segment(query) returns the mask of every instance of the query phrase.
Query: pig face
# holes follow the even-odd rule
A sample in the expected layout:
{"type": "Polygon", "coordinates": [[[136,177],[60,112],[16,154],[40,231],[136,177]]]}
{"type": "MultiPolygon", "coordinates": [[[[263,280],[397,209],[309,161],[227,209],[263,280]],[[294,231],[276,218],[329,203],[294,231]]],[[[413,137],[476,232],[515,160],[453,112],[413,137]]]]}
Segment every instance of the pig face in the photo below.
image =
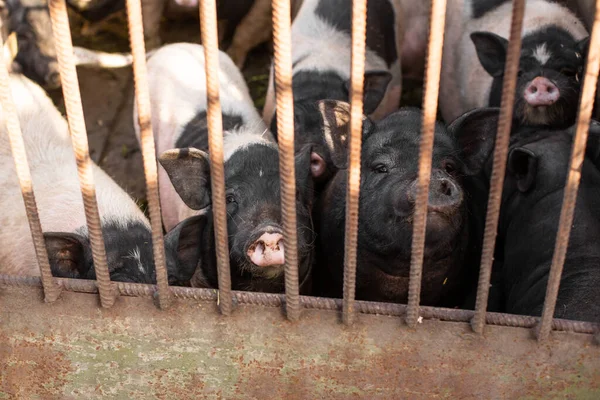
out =
{"type": "MultiPolygon", "coordinates": [[[[277,147],[270,143],[253,143],[241,147],[230,155],[226,155],[225,170],[227,221],[233,288],[240,290],[249,290],[271,292],[281,292],[284,288],[283,272],[286,252],[280,207],[279,157],[277,147]]],[[[211,204],[209,155],[194,148],[166,151],[159,160],[167,172],[176,190],[187,205],[193,209],[203,209],[211,204]]],[[[297,224],[299,271],[301,281],[307,277],[312,261],[313,234],[311,215],[313,193],[309,174],[310,148],[306,148],[296,156],[297,224]]],[[[180,241],[193,240],[189,247],[198,249],[185,256],[177,256],[179,266],[170,269],[188,271],[195,270],[199,259],[204,260],[202,275],[209,286],[215,287],[216,277],[215,265],[205,260],[212,259],[213,240],[212,226],[207,221],[211,216],[197,217],[174,228],[176,239],[171,239],[173,248],[181,247],[180,241]],[[194,239],[186,238],[184,233],[178,232],[184,229],[193,233],[194,239]]]]}
{"type": "MultiPolygon", "coordinates": [[[[403,302],[407,300],[418,168],[421,115],[418,109],[403,109],[375,124],[365,117],[363,124],[363,143],[361,163],[361,183],[358,240],[358,260],[357,295],[365,299],[403,302]]],[[[451,134],[440,124],[436,124],[429,195],[422,294],[424,304],[436,304],[444,292],[446,283],[455,284],[468,241],[466,197],[462,187],[463,176],[477,174],[493,145],[493,140],[483,140],[485,135],[493,138],[496,131],[471,127],[474,117],[470,115],[457,121],[450,130],[461,134],[451,134]]],[[[326,100],[320,104],[326,126],[325,135],[332,144],[332,158],[339,168],[347,167],[344,151],[350,111],[349,104],[326,100]]]]}
{"type": "Polygon", "coordinates": [[[18,51],[15,60],[17,67],[26,76],[47,89],[54,89],[60,87],[60,78],[53,39],[51,22],[46,2],[41,2],[36,6],[24,6],[20,0],[5,0],[8,13],[8,19],[9,31],[14,31],[17,36],[18,51]]]}
{"type": "MultiPolygon", "coordinates": [[[[569,126],[575,122],[583,73],[584,61],[589,41],[589,37],[577,42],[566,32],[557,28],[549,27],[523,37],[516,89],[514,112],[514,118],[522,126],[549,126],[557,128],[569,126]]],[[[500,106],[503,77],[508,43],[506,39],[489,32],[474,32],[471,36],[481,63],[485,70],[494,78],[490,93],[489,106],[500,106]]]]}
{"type": "MultiPolygon", "coordinates": [[[[295,148],[300,149],[309,144],[313,149],[311,156],[311,173],[317,184],[326,183],[333,175],[337,169],[331,159],[328,147],[323,138],[323,120],[319,111],[317,99],[333,99],[348,100],[350,90],[350,82],[342,80],[336,73],[319,73],[312,71],[296,73],[294,77],[294,112],[295,148]],[[312,88],[316,78],[319,82],[316,88],[312,88]],[[311,82],[306,86],[303,81],[311,82]]],[[[374,71],[365,73],[364,82],[363,109],[365,114],[369,115],[377,108],[384,96],[392,77],[390,73],[383,71],[374,71]]],[[[277,117],[275,113],[271,123],[271,130],[277,138],[277,117]]]]}
{"type": "MultiPolygon", "coordinates": [[[[152,235],[148,225],[137,222],[127,222],[123,223],[112,222],[103,224],[103,235],[111,280],[124,282],[152,284],[156,281],[152,244],[152,235]]],[[[86,228],[82,228],[79,233],[44,233],[47,250],[53,275],[58,277],[84,279],[96,279],[90,243],[86,228]]]]}

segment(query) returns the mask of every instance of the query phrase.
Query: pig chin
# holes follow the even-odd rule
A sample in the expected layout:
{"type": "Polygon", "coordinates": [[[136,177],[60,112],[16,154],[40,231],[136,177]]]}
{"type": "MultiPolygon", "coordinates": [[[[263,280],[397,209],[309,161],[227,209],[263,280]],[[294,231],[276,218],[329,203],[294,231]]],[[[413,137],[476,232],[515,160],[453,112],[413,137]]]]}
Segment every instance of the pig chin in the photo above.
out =
{"type": "Polygon", "coordinates": [[[435,261],[446,257],[453,252],[460,237],[461,230],[463,219],[460,213],[449,216],[435,211],[428,212],[427,221],[425,247],[425,258],[435,261]]]}

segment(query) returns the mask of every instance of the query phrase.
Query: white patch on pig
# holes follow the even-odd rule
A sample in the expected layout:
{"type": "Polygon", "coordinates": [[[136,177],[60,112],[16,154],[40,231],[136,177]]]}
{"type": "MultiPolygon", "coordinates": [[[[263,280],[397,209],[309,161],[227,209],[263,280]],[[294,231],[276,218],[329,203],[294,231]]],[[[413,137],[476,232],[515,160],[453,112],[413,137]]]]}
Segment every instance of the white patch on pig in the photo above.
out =
{"type": "MultiPolygon", "coordinates": [[[[41,223],[44,232],[81,232],[87,235],[86,221],[74,154],[69,136],[67,123],[45,92],[39,86],[21,75],[11,75],[10,84],[21,126],[41,223]]],[[[5,116],[2,112],[0,132],[0,163],[3,167],[0,173],[0,207],[3,211],[2,226],[0,233],[0,273],[16,273],[26,275],[40,275],[38,268],[21,193],[16,176],[10,148],[4,125],[5,116]]],[[[92,162],[96,196],[102,223],[113,223],[119,226],[126,226],[131,222],[141,223],[150,229],[149,222],[131,198],[102,170],[92,162]]]]}
{"type": "Polygon", "coordinates": [[[542,66],[545,65],[548,60],[552,57],[552,53],[547,49],[547,47],[546,43],[543,43],[535,48],[532,55],[542,66]]]}
{"type": "Polygon", "coordinates": [[[224,161],[230,159],[233,154],[238,151],[243,150],[253,144],[260,144],[277,149],[277,145],[273,142],[266,139],[261,135],[254,133],[257,130],[235,130],[237,131],[227,132],[224,138],[223,147],[224,145],[224,161]]]}
{"type": "Polygon", "coordinates": [[[259,169],[259,177],[262,177],[264,173],[262,169],[263,168],[259,169]]]}
{"type": "Polygon", "coordinates": [[[139,249],[140,248],[136,246],[136,248],[129,253],[129,257],[135,260],[137,264],[138,269],[142,274],[146,273],[145,269],[141,261],[141,254],[139,249]]]}

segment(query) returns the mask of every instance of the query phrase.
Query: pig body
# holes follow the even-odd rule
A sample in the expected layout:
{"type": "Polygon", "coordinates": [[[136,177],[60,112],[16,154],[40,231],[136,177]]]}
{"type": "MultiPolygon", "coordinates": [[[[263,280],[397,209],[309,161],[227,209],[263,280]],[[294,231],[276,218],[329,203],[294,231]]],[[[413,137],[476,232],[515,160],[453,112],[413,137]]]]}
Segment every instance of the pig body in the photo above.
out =
{"type": "MultiPolygon", "coordinates": [[[[12,74],[10,82],[20,121],[33,182],[39,214],[53,273],[57,276],[94,279],[95,275],[75,159],[70,140],[67,123],[41,88],[22,76],[12,74]]],[[[93,164],[96,192],[111,278],[115,280],[143,283],[153,283],[155,278],[150,225],[135,203],[116,183],[97,166],[93,164]]],[[[0,140],[0,156],[3,167],[0,182],[3,191],[0,201],[3,212],[0,236],[0,274],[40,275],[24,206],[16,174],[6,131],[3,125],[0,140]]]]}
{"type": "MultiPolygon", "coordinates": [[[[587,51],[587,31],[575,15],[563,6],[544,0],[526,1],[523,25],[523,40],[514,112],[515,120],[519,125],[539,125],[556,126],[573,124],[575,117],[585,55],[587,51]]],[[[451,121],[466,111],[479,107],[500,105],[501,92],[507,41],[509,36],[512,2],[491,0],[487,1],[459,1],[450,8],[446,18],[447,33],[445,39],[440,88],[440,107],[444,120],[451,121]]]]}
{"type": "MultiPolygon", "coordinates": [[[[361,162],[361,184],[359,212],[357,258],[357,298],[378,301],[407,302],[414,208],[418,170],[418,155],[421,115],[417,109],[401,109],[375,124],[366,118],[363,122],[363,144],[361,162]]],[[[463,277],[466,272],[464,267],[469,241],[467,198],[462,187],[463,176],[474,174],[480,167],[481,153],[490,151],[489,140],[462,135],[466,142],[471,142],[473,146],[460,146],[441,124],[437,124],[430,187],[421,302],[430,305],[455,305],[461,301],[459,294],[468,280],[463,277]]],[[[346,140],[340,131],[346,130],[349,119],[349,106],[341,107],[326,100],[330,104],[324,106],[325,119],[330,119],[326,133],[334,144],[334,158],[340,167],[320,197],[317,208],[320,229],[319,270],[315,270],[315,287],[319,281],[322,295],[341,296],[344,258],[345,209],[347,170],[339,149],[346,140]]],[[[449,128],[453,131],[464,129],[464,121],[459,121],[449,128]]]]}
{"type": "MultiPolygon", "coordinates": [[[[198,258],[201,264],[198,268],[189,270],[195,274],[181,279],[195,286],[217,287],[214,253],[210,185],[210,166],[208,153],[207,105],[203,46],[181,43],[162,47],[148,61],[153,127],[161,164],[159,171],[160,200],[165,226],[184,243],[188,238],[189,232],[194,232],[196,253],[192,255],[193,262],[185,264],[196,268],[198,258]]],[[[220,53],[219,63],[220,99],[222,110],[228,232],[233,287],[239,289],[278,292],[283,290],[284,243],[281,224],[278,147],[254,107],[241,73],[225,53],[220,53]]],[[[301,281],[306,281],[312,264],[312,232],[310,213],[312,202],[309,175],[309,153],[297,158],[298,203],[297,203],[299,263],[301,281]]]]}
{"type": "MultiPolygon", "coordinates": [[[[336,169],[328,157],[325,143],[321,139],[322,121],[315,102],[325,99],[348,101],[351,58],[351,26],[352,4],[350,0],[305,0],[292,26],[292,54],[294,110],[295,114],[295,141],[296,149],[300,149],[307,144],[314,145],[311,164],[313,176],[319,180],[326,181],[336,169]]],[[[402,17],[402,8],[399,1],[378,0],[368,2],[366,47],[364,109],[366,114],[372,114],[374,118],[380,117],[398,108],[401,88],[401,73],[398,49],[402,41],[401,21],[402,17]]],[[[277,119],[275,113],[275,103],[274,72],[272,68],[263,117],[277,136],[277,119]]]]}
{"type": "MultiPolygon", "coordinates": [[[[550,268],[552,261],[568,170],[574,132],[574,128],[567,130],[529,130],[516,133],[511,140],[503,193],[496,252],[493,270],[492,295],[488,310],[519,314],[540,316],[543,308],[550,268]]],[[[593,121],[585,159],[583,163],[572,228],[554,316],[558,318],[600,322],[600,245],[597,239],[600,234],[600,203],[600,164],[597,159],[600,152],[600,126],[593,121]]],[[[491,159],[485,168],[483,181],[488,183],[491,172],[491,159]]]]}

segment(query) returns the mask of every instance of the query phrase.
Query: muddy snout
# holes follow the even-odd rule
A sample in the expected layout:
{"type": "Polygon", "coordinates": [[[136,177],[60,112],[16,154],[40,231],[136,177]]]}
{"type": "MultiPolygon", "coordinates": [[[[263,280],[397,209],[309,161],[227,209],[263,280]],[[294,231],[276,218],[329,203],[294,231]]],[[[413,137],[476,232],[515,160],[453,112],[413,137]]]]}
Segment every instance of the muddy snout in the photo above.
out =
{"type": "MultiPolygon", "coordinates": [[[[428,213],[435,212],[450,216],[456,212],[460,207],[463,201],[463,191],[451,177],[440,171],[434,171],[431,176],[428,201],[428,213]]],[[[398,216],[405,217],[411,216],[414,211],[417,189],[417,180],[415,180],[403,188],[400,188],[400,194],[396,203],[395,211],[398,216]]]]}
{"type": "Polygon", "coordinates": [[[282,233],[274,229],[265,229],[263,233],[254,241],[249,245],[246,253],[251,262],[258,267],[266,267],[283,265],[285,261],[285,252],[284,241],[282,233]]]}
{"type": "Polygon", "coordinates": [[[549,106],[557,102],[560,97],[560,91],[556,85],[550,80],[544,77],[538,76],[529,83],[525,88],[523,96],[527,103],[532,107],[549,106]]]}

